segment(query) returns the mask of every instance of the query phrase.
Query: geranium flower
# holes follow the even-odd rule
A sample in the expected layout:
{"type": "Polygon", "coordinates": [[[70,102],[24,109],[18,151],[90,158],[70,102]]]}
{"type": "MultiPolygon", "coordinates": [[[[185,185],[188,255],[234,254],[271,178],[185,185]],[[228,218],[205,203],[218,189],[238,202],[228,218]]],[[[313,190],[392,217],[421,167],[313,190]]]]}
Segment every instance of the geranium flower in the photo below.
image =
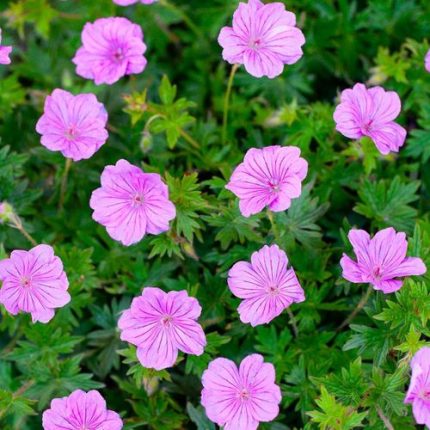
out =
{"type": "Polygon", "coordinates": [[[341,95],[341,102],[336,108],[334,115],[334,119],[336,123],[336,129],[345,136],[352,139],[359,139],[366,135],[372,139],[381,154],[386,155],[390,152],[398,152],[403,145],[406,137],[406,130],[398,124],[394,122],[401,110],[401,102],[397,93],[393,91],[386,91],[379,86],[368,89],[362,84],[356,84],[353,88],[344,90],[341,95]]]}
{"type": "Polygon", "coordinates": [[[285,64],[292,64],[298,61],[303,54],[301,47],[306,41],[301,30],[296,27],[296,18],[294,13],[285,10],[284,4],[277,2],[265,5],[259,0],[249,0],[248,3],[240,3],[233,16],[233,27],[223,27],[217,40],[223,49],[222,58],[231,64],[243,64],[248,73],[258,78],[264,76],[274,78],[282,73],[285,64]]]}
{"type": "Polygon", "coordinates": [[[159,0],[113,0],[113,2],[121,6],[126,6],[134,4],[139,2],[146,5],[155,3],[155,2],[159,0]]]}
{"type": "Polygon", "coordinates": [[[425,58],[425,67],[428,72],[430,72],[430,50],[429,50],[426,55],[425,58]]]}
{"type": "Polygon", "coordinates": [[[203,354],[206,343],[206,339],[203,329],[197,322],[201,312],[201,307],[196,299],[188,296],[187,291],[172,291],[167,293],[158,288],[146,287],[143,291],[141,296],[133,299],[130,309],[126,310],[119,319],[118,325],[121,332],[121,339],[137,346],[137,357],[144,367],[160,370],[173,366],[177,360],[178,350],[188,354],[199,355],[203,354]]]}
{"type": "Polygon", "coordinates": [[[419,350],[418,350],[412,359],[410,365],[412,370],[412,374],[408,391],[405,398],[404,403],[408,404],[408,403],[412,404],[412,409],[416,422],[419,424],[425,425],[430,429],[430,347],[423,347],[419,350]]]}
{"type": "Polygon", "coordinates": [[[243,261],[235,263],[228,273],[228,285],[233,294],[243,300],[238,309],[241,321],[245,323],[249,323],[253,326],[268,323],[279,315],[294,302],[298,303],[305,300],[304,292],[292,268],[288,269],[288,259],[286,253],[276,245],[266,246],[251,255],[251,263],[243,261]]]}
{"type": "Polygon", "coordinates": [[[342,276],[347,280],[354,283],[369,283],[373,286],[375,290],[382,290],[385,294],[394,292],[398,290],[402,287],[403,281],[398,279],[408,276],[417,275],[421,275],[426,272],[426,268],[423,262],[420,258],[412,257],[406,257],[407,249],[408,245],[405,233],[398,233],[391,227],[380,231],[371,239],[367,231],[354,229],[349,232],[348,237],[353,247],[357,261],[353,261],[351,258],[344,254],[340,263],[343,270],[342,276]]]}
{"type": "MultiPolygon", "coordinates": [[[[0,64],[7,65],[11,63],[11,58],[10,60],[9,56],[12,51],[12,46],[0,46],[0,64]]],[[[2,36],[2,31],[0,28],[0,42],[1,44],[2,36]]]]}
{"type": "Polygon", "coordinates": [[[2,285],[0,292],[0,301],[5,307],[8,312],[14,315],[21,311],[31,314],[33,322],[39,321],[46,324],[54,317],[55,309],[65,306],[71,299],[67,291],[69,284],[60,258],[55,256],[53,248],[48,245],[38,245],[29,251],[17,250],[13,251],[9,258],[0,261],[0,278],[2,285]]]}
{"type": "Polygon", "coordinates": [[[300,149],[293,146],[270,146],[260,149],[253,148],[247,151],[244,160],[234,171],[226,188],[234,193],[240,199],[239,206],[242,216],[248,217],[261,211],[267,206],[273,212],[284,211],[290,207],[291,199],[299,197],[301,193],[301,183],[307,175],[308,163],[300,155],[300,149]]]}
{"type": "Polygon", "coordinates": [[[94,211],[92,216],[94,220],[106,227],[107,231],[112,238],[127,246],[139,242],[147,234],[157,235],[169,229],[169,222],[176,217],[175,207],[168,197],[168,189],[158,174],[144,173],[141,169],[125,160],[120,160],[114,165],[106,166],[101,176],[101,187],[93,191],[90,202],[90,206],[94,211]]]}
{"type": "Polygon", "coordinates": [[[218,358],[210,362],[208,369],[203,373],[202,380],[203,387],[201,401],[206,411],[208,418],[226,430],[256,430],[260,422],[269,422],[275,419],[279,413],[279,404],[282,398],[279,386],[275,384],[275,370],[273,364],[265,363],[263,357],[258,354],[252,354],[243,359],[238,369],[233,361],[223,358],[218,358]]]}
{"type": "Polygon", "coordinates": [[[125,75],[141,73],[145,69],[147,62],[143,54],[146,52],[146,46],[143,40],[143,33],[141,27],[129,21],[128,19],[119,17],[111,17],[109,18],[101,18],[92,23],[85,24],[82,34],[82,41],[83,45],[77,52],[73,60],[77,67],[76,70],[77,74],[88,79],[94,80],[95,84],[113,84],[125,75]]]}
{"type": "Polygon", "coordinates": [[[80,390],[76,390],[67,397],[53,399],[51,403],[50,408],[43,413],[42,424],[44,430],[121,430],[123,427],[123,423],[118,413],[107,409],[106,402],[99,392],[94,390],[87,392],[80,390]]]}
{"type": "Polygon", "coordinates": [[[41,144],[52,151],[60,151],[63,155],[76,161],[90,158],[105,143],[108,138],[108,134],[106,127],[108,116],[103,104],[99,102],[94,94],[80,94],[75,96],[68,92],[60,89],[55,89],[51,95],[45,99],[44,113],[37,123],[36,127],[36,131],[42,135],[41,144]]]}

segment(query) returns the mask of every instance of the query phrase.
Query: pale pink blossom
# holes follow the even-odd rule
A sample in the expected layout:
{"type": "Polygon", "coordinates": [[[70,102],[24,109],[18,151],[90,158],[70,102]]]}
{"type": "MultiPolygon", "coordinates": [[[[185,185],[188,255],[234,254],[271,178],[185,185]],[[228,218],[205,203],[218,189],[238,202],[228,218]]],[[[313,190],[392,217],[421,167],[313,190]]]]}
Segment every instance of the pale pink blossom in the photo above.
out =
{"type": "Polygon", "coordinates": [[[243,261],[235,263],[228,273],[228,285],[233,294],[243,300],[238,309],[241,321],[245,323],[249,323],[253,326],[269,323],[273,319],[280,315],[283,311],[293,303],[303,302],[306,297],[293,269],[288,267],[288,259],[286,253],[276,245],[266,246],[251,255],[251,263],[243,261]]]}
{"type": "Polygon", "coordinates": [[[127,246],[137,243],[147,234],[157,235],[170,229],[169,222],[175,218],[176,212],[175,206],[169,199],[168,189],[162,180],[160,174],[150,173],[145,173],[138,167],[131,164],[125,160],[120,160],[114,165],[106,166],[101,176],[101,187],[93,191],[90,202],[90,206],[94,211],[92,216],[94,220],[106,227],[108,234],[114,239],[127,246]]]}
{"type": "Polygon", "coordinates": [[[425,58],[425,68],[429,73],[430,71],[430,50],[429,50],[426,55],[425,58]]]}
{"type": "Polygon", "coordinates": [[[108,138],[108,134],[106,127],[108,116],[103,104],[99,102],[94,94],[84,94],[74,95],[61,89],[56,89],[45,100],[44,112],[42,116],[36,124],[36,131],[42,135],[41,140],[41,144],[51,151],[60,151],[63,155],[76,161],[90,158],[105,143],[108,138]]]}
{"type": "Polygon", "coordinates": [[[394,121],[398,116],[401,110],[401,102],[397,93],[393,91],[386,91],[381,87],[378,86],[368,89],[362,84],[358,83],[351,89],[344,90],[341,95],[341,102],[336,108],[334,115],[334,119],[336,123],[336,129],[345,136],[352,139],[359,139],[365,136],[369,137],[375,144],[381,154],[386,155],[390,152],[398,152],[405,142],[406,134],[406,130],[394,121]]]}
{"type": "Polygon", "coordinates": [[[430,347],[423,347],[416,352],[412,359],[410,364],[412,372],[409,388],[404,401],[407,404],[412,404],[412,409],[416,422],[419,424],[425,425],[430,429],[430,347]]]}
{"type": "Polygon", "coordinates": [[[53,248],[48,245],[38,245],[29,251],[16,250],[12,252],[9,258],[0,261],[0,278],[2,285],[0,292],[0,301],[9,313],[16,315],[21,311],[31,314],[33,322],[39,321],[46,324],[54,317],[55,309],[65,306],[71,299],[68,290],[69,283],[60,258],[55,256],[53,248]]]}
{"type": "Polygon", "coordinates": [[[159,0],[113,0],[113,2],[121,6],[126,6],[138,3],[141,3],[146,5],[155,3],[155,2],[159,0]]]}
{"type": "Polygon", "coordinates": [[[77,74],[88,79],[94,80],[95,84],[113,84],[125,75],[136,74],[140,73],[145,69],[147,62],[143,54],[146,52],[146,46],[143,40],[143,33],[141,27],[122,17],[111,17],[109,18],[101,18],[92,23],[85,24],[82,34],[82,46],[77,52],[73,60],[77,67],[76,70],[77,74]]]}
{"type": "Polygon", "coordinates": [[[121,430],[123,427],[123,422],[119,414],[111,410],[107,409],[106,402],[99,392],[94,390],[87,392],[80,390],[76,390],[67,397],[56,398],[51,401],[50,409],[43,412],[42,423],[44,430],[121,430]]]}
{"type": "Polygon", "coordinates": [[[307,174],[308,164],[300,155],[300,149],[293,146],[270,146],[260,149],[253,148],[247,151],[244,160],[234,171],[226,188],[234,193],[240,199],[239,206],[242,215],[247,217],[260,212],[266,207],[275,212],[284,211],[290,207],[291,199],[299,197],[301,193],[301,184],[307,174]]]}
{"type": "Polygon", "coordinates": [[[137,357],[144,367],[160,370],[171,367],[175,364],[179,351],[189,354],[198,355],[203,354],[206,343],[206,338],[203,330],[197,321],[201,313],[201,307],[196,299],[189,296],[186,291],[172,291],[167,293],[158,288],[145,287],[141,296],[133,299],[130,309],[126,310],[119,319],[118,325],[121,332],[121,339],[137,346],[137,357]]]}
{"type": "Polygon", "coordinates": [[[301,30],[296,27],[296,18],[294,13],[285,10],[285,4],[278,2],[264,4],[259,0],[249,0],[248,3],[240,3],[233,16],[232,27],[223,27],[217,40],[223,49],[223,59],[232,64],[243,64],[248,73],[258,78],[264,76],[274,78],[282,73],[285,64],[292,64],[298,61],[303,54],[301,47],[306,42],[301,30]]]}
{"type": "MultiPolygon", "coordinates": [[[[9,56],[12,51],[12,46],[1,46],[0,44],[0,64],[7,65],[11,63],[11,60],[9,56]]],[[[0,28],[0,42],[1,44],[2,36],[2,31],[0,28]]]]}
{"type": "Polygon", "coordinates": [[[279,413],[279,406],[282,397],[280,388],[275,382],[275,369],[273,365],[265,362],[262,356],[258,354],[252,354],[243,359],[238,370],[234,362],[225,358],[218,358],[210,362],[208,369],[203,373],[202,380],[203,388],[201,398],[201,402],[205,409],[208,418],[226,430],[256,430],[260,422],[269,422],[275,419],[279,413]]]}
{"type": "Polygon", "coordinates": [[[377,232],[372,239],[366,231],[353,229],[349,232],[348,237],[352,245],[357,261],[353,261],[351,258],[344,254],[341,260],[341,264],[343,271],[342,276],[347,280],[354,283],[369,283],[373,286],[375,290],[380,290],[387,294],[398,290],[402,287],[403,282],[400,278],[415,275],[421,275],[426,272],[426,268],[423,262],[419,257],[406,257],[408,245],[405,233],[402,232],[398,233],[391,227],[377,232]]]}

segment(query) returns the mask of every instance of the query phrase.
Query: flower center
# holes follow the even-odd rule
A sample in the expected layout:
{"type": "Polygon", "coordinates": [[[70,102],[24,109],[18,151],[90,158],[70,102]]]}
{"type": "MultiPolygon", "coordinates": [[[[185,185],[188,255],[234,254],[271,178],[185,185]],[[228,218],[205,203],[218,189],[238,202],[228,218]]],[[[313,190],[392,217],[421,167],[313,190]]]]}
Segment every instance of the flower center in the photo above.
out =
{"type": "Polygon", "coordinates": [[[142,194],[136,193],[132,198],[132,202],[134,207],[141,206],[144,202],[144,198],[142,194]]]}
{"type": "Polygon", "coordinates": [[[272,193],[278,193],[280,190],[280,186],[279,181],[275,180],[271,180],[270,182],[269,180],[269,186],[271,190],[272,193]]]}
{"type": "Polygon", "coordinates": [[[123,61],[124,57],[123,49],[121,48],[116,48],[118,49],[114,52],[113,57],[115,62],[119,63],[123,61]]]}
{"type": "Polygon", "coordinates": [[[29,277],[25,276],[23,276],[20,281],[22,286],[22,287],[27,288],[29,288],[31,285],[31,279],[29,277]]]}
{"type": "Polygon", "coordinates": [[[261,46],[261,40],[259,39],[250,39],[249,44],[248,43],[249,48],[256,50],[260,48],[261,46]]]}
{"type": "Polygon", "coordinates": [[[378,266],[376,266],[373,270],[373,276],[375,280],[380,280],[382,275],[382,269],[378,266]]]}
{"type": "Polygon", "coordinates": [[[240,400],[246,401],[250,398],[250,394],[248,390],[244,388],[243,389],[239,391],[238,396],[240,400]]]}
{"type": "Polygon", "coordinates": [[[161,320],[163,326],[167,328],[171,326],[172,320],[173,318],[169,315],[165,315],[161,320]]]}
{"type": "Polygon", "coordinates": [[[276,296],[279,295],[279,289],[277,285],[269,285],[267,289],[268,294],[272,296],[276,296]]]}
{"type": "Polygon", "coordinates": [[[425,387],[420,391],[419,396],[420,398],[426,401],[430,401],[430,389],[429,387],[425,387]]]}
{"type": "Polygon", "coordinates": [[[73,140],[76,138],[76,134],[77,130],[76,131],[76,126],[72,125],[70,125],[67,129],[65,135],[65,137],[69,140],[73,140]]]}
{"type": "Polygon", "coordinates": [[[370,120],[361,127],[362,128],[362,132],[365,134],[366,134],[370,133],[372,126],[372,120],[370,120]]]}

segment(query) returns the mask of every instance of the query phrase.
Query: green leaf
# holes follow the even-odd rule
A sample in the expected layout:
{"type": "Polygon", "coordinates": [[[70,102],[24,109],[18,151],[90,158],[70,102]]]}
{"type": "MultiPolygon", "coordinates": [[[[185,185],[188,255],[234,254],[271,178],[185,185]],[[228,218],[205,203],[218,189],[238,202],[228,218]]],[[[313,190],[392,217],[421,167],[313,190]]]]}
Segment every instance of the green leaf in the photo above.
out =
{"type": "Polygon", "coordinates": [[[195,407],[188,401],[186,406],[188,414],[193,422],[197,425],[197,430],[215,430],[215,424],[208,419],[205,412],[201,406],[195,407]]]}

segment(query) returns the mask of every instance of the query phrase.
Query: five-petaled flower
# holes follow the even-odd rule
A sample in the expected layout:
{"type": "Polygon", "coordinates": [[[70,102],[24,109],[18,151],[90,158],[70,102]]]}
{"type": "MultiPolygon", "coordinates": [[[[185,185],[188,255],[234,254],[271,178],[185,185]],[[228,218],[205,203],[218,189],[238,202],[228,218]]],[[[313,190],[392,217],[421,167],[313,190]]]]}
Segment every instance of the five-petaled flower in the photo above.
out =
{"type": "Polygon", "coordinates": [[[176,217],[175,207],[169,199],[167,187],[157,173],[144,173],[141,169],[125,160],[120,160],[114,165],[106,166],[101,176],[101,187],[93,191],[90,202],[90,207],[94,210],[92,218],[106,227],[107,231],[112,238],[127,246],[138,242],[147,234],[157,235],[169,229],[169,222],[176,217]]]}
{"type": "Polygon", "coordinates": [[[205,407],[206,413],[210,420],[216,423],[225,430],[256,430],[260,422],[269,422],[275,419],[279,413],[279,404],[281,400],[281,390],[275,383],[275,369],[273,365],[265,362],[262,356],[258,354],[252,354],[243,359],[238,370],[234,362],[225,358],[218,358],[210,362],[208,369],[203,373],[202,380],[203,388],[201,398],[201,403],[205,407]]]}
{"type": "Polygon", "coordinates": [[[270,146],[260,149],[252,148],[248,150],[243,161],[234,171],[226,188],[234,193],[240,199],[239,206],[242,215],[246,217],[261,212],[266,206],[273,212],[284,211],[290,207],[291,199],[299,197],[301,193],[301,184],[307,174],[308,164],[300,155],[300,149],[293,146],[270,146]]]}
{"type": "Polygon", "coordinates": [[[398,116],[401,110],[401,102],[397,93],[393,91],[386,91],[381,87],[377,86],[369,89],[366,88],[364,84],[357,83],[353,88],[344,90],[341,95],[341,102],[336,108],[334,115],[334,119],[336,123],[336,129],[345,136],[352,139],[359,139],[365,136],[369,137],[375,144],[381,154],[386,155],[391,152],[398,152],[405,142],[406,134],[406,130],[394,121],[398,116]]]}
{"type": "Polygon", "coordinates": [[[372,284],[375,290],[381,290],[385,293],[391,293],[400,289],[403,285],[403,281],[396,278],[401,278],[414,275],[421,275],[426,272],[426,268],[422,260],[416,257],[406,257],[408,244],[406,239],[406,235],[402,232],[398,233],[392,228],[387,228],[378,232],[372,239],[366,231],[353,229],[349,233],[348,237],[353,247],[357,261],[353,261],[351,258],[344,254],[341,260],[341,264],[343,271],[342,276],[349,281],[355,283],[368,283],[372,284]]]}
{"type": "Polygon", "coordinates": [[[203,354],[206,343],[206,338],[203,330],[197,321],[201,313],[201,307],[196,299],[189,296],[186,291],[172,291],[167,293],[158,288],[145,287],[141,296],[133,299],[130,309],[126,310],[119,319],[118,325],[121,332],[121,339],[137,346],[137,357],[144,367],[160,370],[171,367],[175,364],[179,351],[189,354],[198,355],[203,354]]]}
{"type": "Polygon", "coordinates": [[[412,409],[416,422],[419,424],[425,425],[430,429],[430,347],[423,347],[416,352],[412,359],[410,364],[412,372],[409,389],[408,390],[404,402],[412,404],[412,409]]]}
{"type": "Polygon", "coordinates": [[[238,309],[241,321],[245,323],[249,323],[253,326],[267,323],[279,315],[294,302],[298,303],[305,300],[304,292],[293,269],[288,267],[288,259],[286,253],[276,245],[266,246],[251,255],[251,263],[243,261],[235,263],[228,273],[228,285],[233,294],[243,300],[238,309]]]}
{"type": "Polygon", "coordinates": [[[147,62],[143,54],[146,52],[146,46],[143,40],[143,33],[141,27],[122,17],[112,17],[108,18],[101,18],[92,23],[86,23],[82,33],[82,42],[83,46],[77,51],[73,61],[76,66],[76,71],[78,75],[88,79],[94,80],[95,84],[113,84],[125,75],[136,74],[140,73],[145,69],[147,62]]]}
{"type": "Polygon", "coordinates": [[[105,143],[108,138],[108,134],[106,127],[108,115],[102,103],[99,102],[94,94],[80,94],[75,96],[69,92],[59,89],[55,89],[51,95],[45,99],[44,113],[37,123],[36,130],[41,136],[41,144],[52,151],[60,151],[63,155],[76,161],[90,158],[105,143]]]}
{"type": "MultiPolygon", "coordinates": [[[[9,56],[12,51],[12,46],[1,46],[0,44],[0,64],[2,64],[7,65],[11,63],[11,60],[9,56]]],[[[2,36],[2,31],[0,28],[0,42],[1,44],[2,36]]]]}
{"type": "Polygon", "coordinates": [[[118,413],[107,409],[106,402],[99,392],[95,390],[87,392],[80,390],[76,390],[67,397],[53,399],[50,406],[43,414],[42,423],[44,430],[121,430],[123,427],[123,423],[118,413]]]}
{"type": "Polygon", "coordinates": [[[21,311],[31,314],[33,322],[39,321],[46,324],[54,317],[55,309],[65,306],[71,299],[67,290],[69,285],[60,257],[55,256],[52,246],[41,244],[28,251],[18,250],[13,251],[9,258],[0,261],[0,278],[2,285],[0,292],[0,301],[5,307],[8,312],[14,315],[21,311]]]}
{"type": "Polygon", "coordinates": [[[223,27],[217,40],[223,49],[223,58],[231,64],[243,64],[248,73],[258,78],[264,76],[274,78],[282,73],[285,64],[292,64],[298,61],[303,54],[301,47],[306,42],[301,30],[296,27],[296,18],[294,13],[286,11],[283,3],[277,2],[265,5],[259,0],[249,0],[248,3],[240,3],[234,14],[232,27],[223,27]]]}

